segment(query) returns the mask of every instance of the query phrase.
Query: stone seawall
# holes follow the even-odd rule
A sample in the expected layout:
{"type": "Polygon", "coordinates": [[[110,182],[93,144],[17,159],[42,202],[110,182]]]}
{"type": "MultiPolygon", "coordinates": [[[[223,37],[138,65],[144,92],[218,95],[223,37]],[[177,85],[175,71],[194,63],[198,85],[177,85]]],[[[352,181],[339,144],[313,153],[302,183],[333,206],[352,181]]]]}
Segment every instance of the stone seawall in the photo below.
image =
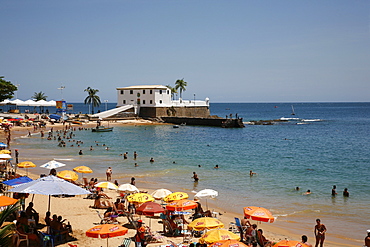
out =
{"type": "Polygon", "coordinates": [[[194,125],[213,126],[217,127],[232,128],[242,128],[246,126],[244,126],[242,118],[236,119],[213,118],[196,118],[176,117],[161,117],[162,120],[167,123],[171,123],[181,125],[179,124],[194,125]]]}
{"type": "Polygon", "coordinates": [[[210,112],[209,107],[203,106],[204,107],[201,106],[197,107],[140,107],[140,109],[139,116],[145,118],[167,117],[178,117],[199,118],[206,118],[210,117],[210,112]]]}

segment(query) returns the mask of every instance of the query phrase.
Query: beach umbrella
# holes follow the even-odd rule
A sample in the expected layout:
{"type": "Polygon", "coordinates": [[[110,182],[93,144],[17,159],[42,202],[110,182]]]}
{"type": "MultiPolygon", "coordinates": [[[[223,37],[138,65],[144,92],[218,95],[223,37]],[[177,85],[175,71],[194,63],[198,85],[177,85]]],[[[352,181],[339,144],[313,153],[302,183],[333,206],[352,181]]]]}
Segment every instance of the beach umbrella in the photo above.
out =
{"type": "Polygon", "coordinates": [[[93,173],[93,170],[90,168],[86,166],[80,166],[73,168],[73,171],[80,173],[93,173]]]}
{"type": "Polygon", "coordinates": [[[22,176],[22,177],[17,178],[5,181],[1,182],[9,186],[17,186],[21,184],[26,183],[33,181],[32,179],[26,176],[22,176]]]}
{"type": "Polygon", "coordinates": [[[189,197],[187,193],[183,192],[175,192],[173,193],[172,193],[167,196],[163,199],[165,202],[169,202],[183,199],[187,199],[189,197]]]}
{"type": "Polygon", "coordinates": [[[203,244],[211,244],[221,240],[235,240],[239,241],[240,240],[240,236],[229,231],[222,229],[214,229],[216,230],[211,230],[205,233],[199,240],[200,243],[203,244]]]}
{"type": "Polygon", "coordinates": [[[48,169],[56,169],[61,167],[66,166],[66,164],[59,162],[55,160],[52,160],[48,162],[40,166],[40,167],[48,169]]]}
{"type": "Polygon", "coordinates": [[[57,177],[67,180],[74,181],[78,180],[78,176],[75,172],[68,170],[65,170],[61,171],[57,173],[57,177]]]}
{"type": "Polygon", "coordinates": [[[162,213],[164,212],[164,208],[159,204],[154,202],[149,201],[144,203],[137,208],[136,211],[139,215],[154,216],[154,214],[158,213],[162,213]]]}
{"type": "Polygon", "coordinates": [[[129,201],[131,203],[143,203],[156,200],[149,194],[147,193],[137,193],[127,196],[127,201],[129,201]]]}
{"type": "Polygon", "coordinates": [[[194,197],[196,199],[206,199],[206,205],[208,211],[208,203],[207,199],[209,198],[212,199],[218,196],[218,192],[214,190],[210,189],[205,189],[203,190],[202,190],[196,193],[194,197]]]}
{"type": "Polygon", "coordinates": [[[28,168],[36,167],[36,166],[33,162],[29,161],[23,161],[25,162],[21,162],[16,165],[20,168],[26,168],[27,175],[28,177],[28,168]]]}
{"type": "Polygon", "coordinates": [[[3,207],[15,204],[18,200],[18,199],[11,198],[6,196],[0,196],[0,207],[3,207]]]}
{"type": "MultiPolygon", "coordinates": [[[[165,211],[163,207],[159,204],[154,202],[149,201],[142,204],[136,209],[136,213],[140,215],[153,216],[157,213],[162,213],[165,211]]],[[[149,226],[150,228],[151,226],[151,219],[150,217],[149,226]]]]}
{"type": "Polygon", "coordinates": [[[12,192],[25,193],[34,194],[49,195],[48,211],[50,211],[50,195],[77,195],[92,194],[88,191],[65,180],[52,175],[48,176],[39,178],[39,179],[26,183],[20,185],[7,191],[12,192]]]}
{"type": "Polygon", "coordinates": [[[6,144],[2,142],[0,142],[0,146],[1,148],[6,147],[7,147],[7,144],[6,144]]]}
{"type": "Polygon", "coordinates": [[[125,184],[123,184],[118,187],[118,191],[120,191],[128,193],[138,193],[139,191],[139,189],[135,186],[131,184],[127,183],[125,184]]]}
{"type": "Polygon", "coordinates": [[[94,238],[99,238],[99,237],[103,239],[106,238],[107,240],[107,247],[108,247],[108,239],[112,237],[122,236],[126,234],[128,231],[128,229],[120,225],[114,224],[105,224],[103,225],[99,225],[92,228],[86,231],[86,236],[94,238]]]}
{"type": "Polygon", "coordinates": [[[249,207],[244,207],[244,216],[253,220],[267,222],[273,223],[275,219],[270,211],[264,208],[260,207],[251,206],[249,207]]]}
{"type": "Polygon", "coordinates": [[[0,154],[11,154],[11,151],[9,150],[0,150],[0,154]]]}
{"type": "Polygon", "coordinates": [[[308,245],[298,242],[300,241],[288,240],[282,240],[272,246],[275,247],[308,247],[308,245]]]}
{"type": "Polygon", "coordinates": [[[151,195],[157,200],[160,200],[164,199],[164,198],[172,193],[170,190],[164,189],[159,189],[155,190],[151,195]]]}
{"type": "Polygon", "coordinates": [[[12,158],[11,155],[7,154],[0,154],[0,159],[2,159],[7,160],[12,158]]]}
{"type": "Polygon", "coordinates": [[[222,222],[215,218],[209,217],[201,217],[203,218],[199,218],[191,222],[188,226],[188,228],[189,228],[196,231],[203,231],[206,229],[210,229],[223,228],[224,226],[224,224],[222,222]]]}
{"type": "Polygon", "coordinates": [[[171,211],[182,211],[192,209],[197,207],[198,205],[197,203],[191,200],[183,199],[181,200],[174,201],[166,205],[166,208],[171,211]]]}
{"type": "Polygon", "coordinates": [[[215,242],[211,245],[208,247],[248,247],[247,245],[243,243],[236,240],[222,240],[215,242]]]}
{"type": "Polygon", "coordinates": [[[100,182],[93,186],[96,187],[110,189],[116,190],[118,189],[118,185],[117,187],[114,183],[111,182],[105,181],[104,182],[100,182]]]}

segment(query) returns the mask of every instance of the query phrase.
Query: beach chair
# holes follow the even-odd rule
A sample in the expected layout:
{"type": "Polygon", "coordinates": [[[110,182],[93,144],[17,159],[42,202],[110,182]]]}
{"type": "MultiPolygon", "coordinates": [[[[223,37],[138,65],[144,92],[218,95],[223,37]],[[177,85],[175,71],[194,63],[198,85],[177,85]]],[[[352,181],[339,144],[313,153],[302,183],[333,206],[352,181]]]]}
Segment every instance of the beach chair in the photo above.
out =
{"type": "Polygon", "coordinates": [[[242,243],[244,238],[245,232],[247,228],[246,226],[242,226],[241,223],[240,219],[235,217],[235,224],[239,231],[240,235],[240,240],[242,243]]]}
{"type": "Polygon", "coordinates": [[[21,242],[26,241],[27,247],[29,246],[29,241],[28,236],[27,234],[23,234],[19,232],[16,229],[16,245],[17,247],[20,246],[21,242]]]}
{"type": "Polygon", "coordinates": [[[131,243],[132,239],[130,238],[124,238],[122,244],[118,247],[129,247],[131,243]]]}
{"type": "Polygon", "coordinates": [[[134,219],[132,214],[128,213],[125,214],[129,222],[134,228],[135,230],[139,228],[138,227],[137,220],[134,219]]]}
{"type": "Polygon", "coordinates": [[[54,247],[55,237],[50,234],[49,234],[42,232],[38,231],[38,233],[42,243],[42,246],[44,247],[48,246],[49,242],[50,243],[52,247],[54,247]]]}
{"type": "Polygon", "coordinates": [[[147,242],[150,243],[156,243],[163,242],[163,240],[164,236],[160,235],[158,232],[154,232],[154,234],[151,230],[150,227],[146,227],[146,231],[145,235],[146,235],[145,237],[147,242]]]}
{"type": "Polygon", "coordinates": [[[112,223],[110,219],[103,217],[97,209],[96,211],[101,221],[100,220],[100,224],[111,224],[112,223]]]}

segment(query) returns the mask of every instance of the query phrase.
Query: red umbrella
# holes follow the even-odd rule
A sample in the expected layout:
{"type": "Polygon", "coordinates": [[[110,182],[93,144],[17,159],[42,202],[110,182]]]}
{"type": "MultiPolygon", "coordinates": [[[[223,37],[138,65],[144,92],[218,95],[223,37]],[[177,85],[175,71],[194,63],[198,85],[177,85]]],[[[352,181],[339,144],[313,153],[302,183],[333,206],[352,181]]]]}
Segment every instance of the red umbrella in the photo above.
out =
{"type": "Polygon", "coordinates": [[[154,216],[155,213],[162,213],[164,212],[164,208],[159,204],[154,202],[146,202],[139,206],[136,210],[137,213],[141,215],[154,216]]]}

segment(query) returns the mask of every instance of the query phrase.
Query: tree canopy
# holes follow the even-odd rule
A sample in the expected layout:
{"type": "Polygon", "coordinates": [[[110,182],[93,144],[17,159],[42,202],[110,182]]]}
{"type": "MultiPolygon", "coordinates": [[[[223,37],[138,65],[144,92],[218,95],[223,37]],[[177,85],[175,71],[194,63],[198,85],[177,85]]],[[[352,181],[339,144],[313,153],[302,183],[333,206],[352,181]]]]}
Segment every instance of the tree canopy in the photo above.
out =
{"type": "Polygon", "coordinates": [[[171,95],[172,101],[174,98],[174,96],[177,92],[176,88],[173,87],[169,85],[166,85],[166,87],[170,89],[171,93],[171,95]]]}
{"type": "Polygon", "coordinates": [[[185,79],[183,77],[180,81],[180,79],[176,80],[175,85],[175,89],[180,91],[180,100],[182,97],[182,92],[185,91],[186,91],[187,82],[183,80],[185,79]]]}
{"type": "Polygon", "coordinates": [[[35,92],[33,96],[32,97],[33,99],[37,101],[42,100],[46,100],[48,96],[47,96],[41,91],[39,92],[35,92]]]}
{"type": "Polygon", "coordinates": [[[97,89],[93,89],[90,87],[89,87],[83,91],[88,93],[88,95],[83,102],[86,104],[91,104],[92,108],[92,114],[94,114],[94,107],[96,107],[100,106],[101,102],[100,97],[96,94],[100,91],[97,89]]]}
{"type": "Polygon", "coordinates": [[[0,102],[5,100],[13,98],[14,92],[17,91],[17,86],[14,85],[9,81],[4,80],[4,76],[0,76],[0,102]]]}

